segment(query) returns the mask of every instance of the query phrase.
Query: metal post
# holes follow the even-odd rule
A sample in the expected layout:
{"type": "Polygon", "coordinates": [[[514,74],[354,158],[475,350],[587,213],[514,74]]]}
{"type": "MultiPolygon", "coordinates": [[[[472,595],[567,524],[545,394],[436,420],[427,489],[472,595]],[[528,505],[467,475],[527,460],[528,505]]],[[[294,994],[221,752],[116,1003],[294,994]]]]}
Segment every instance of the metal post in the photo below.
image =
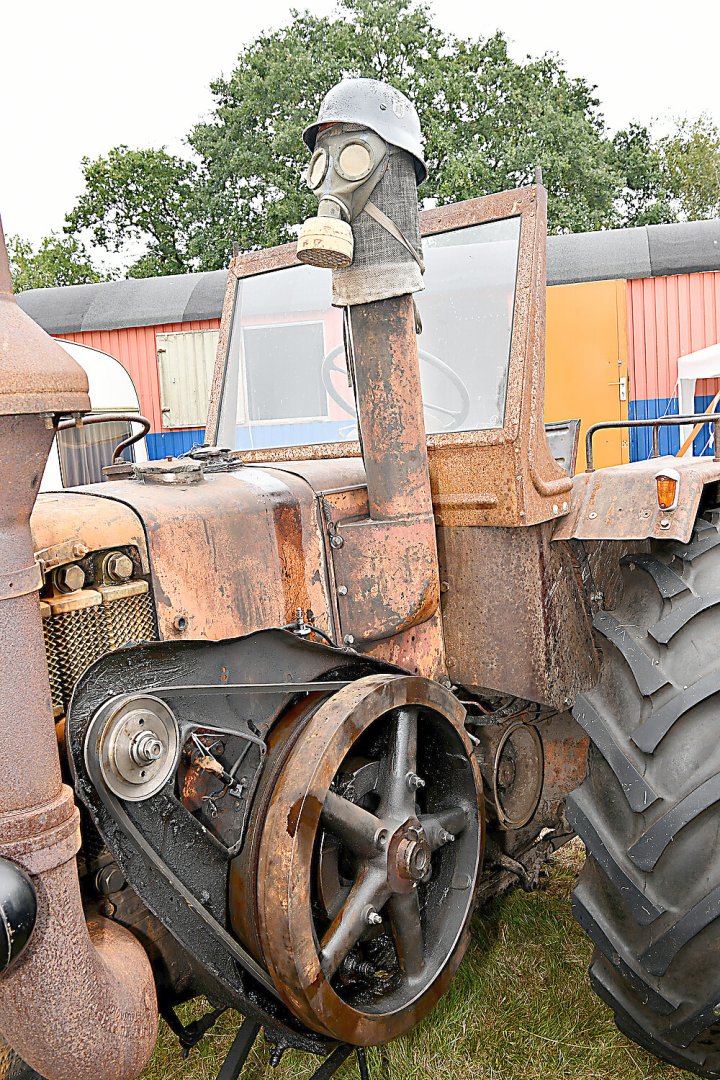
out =
{"type": "Polygon", "coordinates": [[[240,1027],[218,1074],[216,1080],[237,1080],[260,1030],[260,1024],[247,1017],[240,1027]]]}

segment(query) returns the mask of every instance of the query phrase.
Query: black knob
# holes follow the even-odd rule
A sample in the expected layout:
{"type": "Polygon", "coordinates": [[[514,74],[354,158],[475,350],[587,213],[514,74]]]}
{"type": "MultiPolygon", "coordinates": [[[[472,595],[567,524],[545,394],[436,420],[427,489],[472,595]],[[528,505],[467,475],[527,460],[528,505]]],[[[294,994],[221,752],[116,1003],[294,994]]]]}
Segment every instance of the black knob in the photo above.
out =
{"type": "Polygon", "coordinates": [[[0,857],[0,973],[4,972],[18,957],[30,939],[36,921],[37,911],[37,898],[34,886],[28,875],[15,864],[0,857]]]}

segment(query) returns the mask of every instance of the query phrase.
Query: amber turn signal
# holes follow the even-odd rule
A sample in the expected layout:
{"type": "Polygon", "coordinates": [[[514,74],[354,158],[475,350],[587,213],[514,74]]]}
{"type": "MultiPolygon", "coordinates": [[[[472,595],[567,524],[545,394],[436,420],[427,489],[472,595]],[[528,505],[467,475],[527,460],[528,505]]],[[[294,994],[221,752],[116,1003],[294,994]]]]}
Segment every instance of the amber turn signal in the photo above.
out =
{"type": "Polygon", "coordinates": [[[674,470],[667,470],[656,475],[657,497],[659,508],[664,511],[670,511],[676,508],[678,500],[679,474],[674,470]]]}

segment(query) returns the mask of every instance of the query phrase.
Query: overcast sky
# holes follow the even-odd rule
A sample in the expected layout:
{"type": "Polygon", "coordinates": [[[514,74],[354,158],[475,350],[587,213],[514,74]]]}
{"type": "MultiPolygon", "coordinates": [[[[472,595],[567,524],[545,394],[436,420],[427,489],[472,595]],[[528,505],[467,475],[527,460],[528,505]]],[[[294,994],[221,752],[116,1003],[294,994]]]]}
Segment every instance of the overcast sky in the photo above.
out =
{"type": "MultiPolygon", "coordinates": [[[[123,142],[133,147],[164,146],[178,152],[189,127],[211,109],[210,79],[231,71],[237,52],[263,29],[277,28],[288,20],[291,5],[325,15],[334,9],[334,0],[259,0],[174,0],[123,0],[122,4],[99,0],[7,0],[0,15],[0,207],[6,231],[37,240],[52,229],[58,229],[82,187],[80,160],[83,155],[94,157],[123,142]]],[[[509,37],[514,57],[556,51],[573,75],[582,75],[596,85],[609,126],[616,129],[635,117],[665,129],[673,117],[707,112],[720,124],[720,3],[716,0],[655,0],[593,0],[518,0],[491,3],[480,0],[436,0],[433,7],[438,25],[462,36],[486,36],[499,28],[509,37]]]]}

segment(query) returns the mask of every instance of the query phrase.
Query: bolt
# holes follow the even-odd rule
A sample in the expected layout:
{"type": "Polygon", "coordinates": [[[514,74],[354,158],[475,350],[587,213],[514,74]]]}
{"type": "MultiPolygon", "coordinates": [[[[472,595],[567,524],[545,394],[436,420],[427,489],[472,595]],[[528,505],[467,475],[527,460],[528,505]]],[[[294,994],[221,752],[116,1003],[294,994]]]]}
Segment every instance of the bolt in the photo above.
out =
{"type": "Polygon", "coordinates": [[[56,583],[59,589],[63,592],[73,592],[82,588],[85,583],[85,573],[81,566],[77,564],[72,564],[58,570],[56,577],[56,583]]]}
{"type": "Polygon", "coordinates": [[[588,514],[589,519],[593,520],[597,518],[597,513],[593,511],[588,514]]]}
{"type": "Polygon", "coordinates": [[[452,834],[444,830],[441,830],[439,837],[441,843],[444,844],[451,843],[455,841],[455,836],[452,834]]]}
{"type": "Polygon", "coordinates": [[[417,790],[425,787],[425,781],[416,774],[414,773],[408,773],[406,779],[407,785],[410,790],[417,791],[417,790]]]}
{"type": "Polygon", "coordinates": [[[110,863],[100,869],[97,873],[95,882],[97,890],[104,896],[109,896],[122,890],[126,886],[126,881],[119,867],[114,863],[110,863]]]}
{"type": "Polygon", "coordinates": [[[370,908],[366,914],[366,920],[369,925],[373,926],[382,924],[383,920],[381,915],[373,908],[370,908]]]}
{"type": "Polygon", "coordinates": [[[348,590],[347,586],[343,585],[339,585],[337,590],[338,594],[338,595],[343,596],[347,595],[348,591],[348,590]]]}
{"type": "Polygon", "coordinates": [[[188,621],[185,616],[176,616],[173,622],[173,627],[179,632],[183,632],[187,629],[188,621]]]}
{"type": "Polygon", "coordinates": [[[344,644],[349,645],[353,645],[355,640],[353,635],[347,633],[343,639],[344,644]]]}
{"type": "Polygon", "coordinates": [[[131,578],[134,570],[132,559],[128,556],[120,552],[113,552],[106,560],[105,567],[107,575],[112,581],[123,582],[131,578]]]}
{"type": "Polygon", "coordinates": [[[333,534],[330,541],[331,547],[335,549],[341,549],[344,545],[344,541],[343,537],[337,534],[333,534]]]}
{"type": "Polygon", "coordinates": [[[714,1007],[713,1011],[715,1015],[720,1016],[720,1003],[719,1003],[714,1007]]]}
{"type": "Polygon", "coordinates": [[[669,528],[671,524],[670,520],[667,518],[665,518],[660,521],[660,528],[665,530],[669,528]]]}

